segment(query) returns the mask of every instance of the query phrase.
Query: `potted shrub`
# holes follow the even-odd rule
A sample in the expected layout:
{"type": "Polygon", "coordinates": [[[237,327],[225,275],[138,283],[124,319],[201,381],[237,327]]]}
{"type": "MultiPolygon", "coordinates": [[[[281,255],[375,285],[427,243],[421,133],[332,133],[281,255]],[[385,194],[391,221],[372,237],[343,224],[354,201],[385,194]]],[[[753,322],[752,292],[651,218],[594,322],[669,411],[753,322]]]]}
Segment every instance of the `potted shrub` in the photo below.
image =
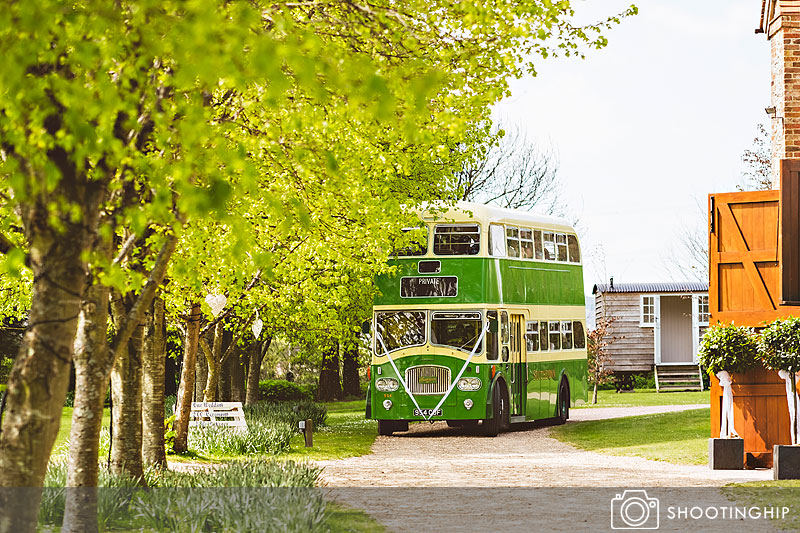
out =
{"type": "Polygon", "coordinates": [[[778,371],[779,375],[786,383],[787,400],[790,419],[790,433],[792,446],[775,445],[773,453],[774,475],[775,479],[800,479],[800,446],[798,446],[798,409],[800,402],[798,398],[796,380],[797,374],[800,370],[800,318],[790,317],[783,320],[777,320],[768,325],[762,332],[760,346],[764,363],[768,368],[778,371]]]}
{"type": "Polygon", "coordinates": [[[759,360],[758,342],[752,330],[741,326],[718,324],[707,329],[701,342],[698,355],[700,363],[711,374],[716,376],[723,390],[721,428],[719,438],[709,438],[709,466],[713,469],[742,469],[744,465],[744,442],[735,429],[734,422],[732,383],[732,374],[746,372],[757,364],[759,360]]]}

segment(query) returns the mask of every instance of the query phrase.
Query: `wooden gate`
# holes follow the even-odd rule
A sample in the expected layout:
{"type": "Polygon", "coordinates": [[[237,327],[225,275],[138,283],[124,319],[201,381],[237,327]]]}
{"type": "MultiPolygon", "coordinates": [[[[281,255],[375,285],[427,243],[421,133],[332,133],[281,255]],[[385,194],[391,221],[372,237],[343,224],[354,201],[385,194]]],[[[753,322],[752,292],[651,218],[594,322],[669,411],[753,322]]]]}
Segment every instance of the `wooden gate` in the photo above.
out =
{"type": "Polygon", "coordinates": [[[710,274],[709,297],[709,309],[713,323],[719,322],[755,326],[778,317],[780,305],[779,230],[779,190],[713,194],[709,196],[709,266],[710,274]]]}

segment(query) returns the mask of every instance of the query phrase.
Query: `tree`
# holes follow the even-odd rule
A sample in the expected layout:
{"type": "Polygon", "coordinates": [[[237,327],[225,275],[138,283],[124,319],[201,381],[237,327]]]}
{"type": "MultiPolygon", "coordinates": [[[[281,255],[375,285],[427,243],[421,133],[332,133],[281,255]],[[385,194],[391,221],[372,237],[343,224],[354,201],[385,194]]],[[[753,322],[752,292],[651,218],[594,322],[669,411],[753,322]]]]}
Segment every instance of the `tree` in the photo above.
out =
{"type": "Polygon", "coordinates": [[[748,190],[769,190],[773,188],[772,177],[772,170],[769,135],[764,125],[760,123],[757,126],[758,134],[753,140],[753,144],[752,148],[745,150],[742,156],[742,160],[748,168],[742,173],[745,178],[745,182],[736,188],[741,191],[748,190]]]}
{"type": "Polygon", "coordinates": [[[468,158],[463,167],[457,174],[457,185],[462,200],[493,204],[510,209],[538,209],[547,214],[556,215],[565,215],[563,197],[557,175],[558,163],[557,157],[552,149],[542,150],[528,140],[526,134],[515,127],[507,130],[496,128],[490,133],[485,131],[486,137],[480,150],[472,157],[468,158]]]}
{"type": "Polygon", "coordinates": [[[587,356],[589,381],[593,386],[592,404],[597,404],[598,387],[609,380],[612,373],[609,367],[611,360],[606,348],[613,338],[608,338],[610,328],[617,317],[602,317],[597,320],[595,329],[589,332],[587,338],[587,356]]]}
{"type": "MultiPolygon", "coordinates": [[[[607,42],[600,32],[621,20],[618,16],[596,25],[576,28],[570,3],[458,3],[411,0],[398,9],[394,4],[177,2],[166,0],[108,4],[94,0],[66,7],[52,0],[36,0],[7,6],[0,24],[0,50],[7,66],[0,73],[0,189],[6,208],[18,217],[25,237],[4,255],[4,271],[20,271],[19,264],[31,265],[32,283],[29,327],[10,376],[7,406],[0,437],[0,486],[41,486],[60,418],[81,307],[91,274],[124,297],[137,295],[124,320],[116,322],[109,360],[139,349],[129,344],[166,272],[179,238],[189,250],[172,272],[190,279],[195,229],[207,221],[221,221],[233,235],[249,226],[265,228],[280,238],[314,223],[332,233],[343,227],[368,228],[357,247],[385,242],[383,220],[398,220],[405,205],[436,198],[453,183],[442,169],[446,148],[488,115],[488,106],[508,91],[508,78],[533,70],[532,57],[581,54],[583,46],[602,47],[607,42]],[[98,253],[100,244],[121,236],[127,228],[138,239],[153,239],[141,260],[148,266],[141,273],[110,261],[125,245],[108,256],[98,253]],[[412,170],[428,169],[424,180],[412,170]]],[[[246,247],[231,252],[228,269],[272,266],[272,251],[256,251],[246,260],[246,247]]],[[[29,498],[3,528],[26,530],[35,524],[36,498],[29,498]]],[[[201,293],[202,283],[217,279],[194,277],[191,295],[201,293]]],[[[378,259],[384,247],[366,247],[378,259]]]]}

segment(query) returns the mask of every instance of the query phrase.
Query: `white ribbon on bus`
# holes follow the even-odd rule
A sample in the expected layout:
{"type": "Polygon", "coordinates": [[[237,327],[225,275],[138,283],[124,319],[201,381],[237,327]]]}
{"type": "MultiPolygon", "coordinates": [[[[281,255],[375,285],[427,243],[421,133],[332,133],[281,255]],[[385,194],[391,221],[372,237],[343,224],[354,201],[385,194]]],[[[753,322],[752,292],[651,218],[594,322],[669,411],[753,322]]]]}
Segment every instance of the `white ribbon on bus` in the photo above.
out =
{"type": "Polygon", "coordinates": [[[720,438],[727,438],[731,437],[738,438],[738,434],[735,429],[734,424],[733,398],[732,391],[732,381],[730,375],[727,371],[722,371],[715,373],[723,390],[721,414],[720,438]]]}
{"type": "Polygon", "coordinates": [[[790,416],[790,423],[794,423],[798,431],[790,431],[791,435],[791,445],[797,445],[797,435],[800,434],[800,419],[797,415],[798,413],[796,412],[797,406],[800,400],[796,391],[793,398],[792,383],[792,376],[788,371],[780,370],[779,373],[780,378],[785,380],[788,407],[790,416]]]}
{"type": "MultiPolygon", "coordinates": [[[[452,382],[444,395],[436,406],[427,417],[422,415],[425,420],[433,422],[430,420],[447,399],[469,364],[477,349],[481,344],[489,325],[488,320],[487,323],[481,332],[472,350],[457,376],[452,382]]],[[[386,348],[381,335],[376,330],[376,336],[379,341],[395,372],[403,386],[406,392],[418,410],[422,413],[422,409],[419,406],[414,396],[408,387],[405,381],[399,372],[389,352],[386,348]]]]}

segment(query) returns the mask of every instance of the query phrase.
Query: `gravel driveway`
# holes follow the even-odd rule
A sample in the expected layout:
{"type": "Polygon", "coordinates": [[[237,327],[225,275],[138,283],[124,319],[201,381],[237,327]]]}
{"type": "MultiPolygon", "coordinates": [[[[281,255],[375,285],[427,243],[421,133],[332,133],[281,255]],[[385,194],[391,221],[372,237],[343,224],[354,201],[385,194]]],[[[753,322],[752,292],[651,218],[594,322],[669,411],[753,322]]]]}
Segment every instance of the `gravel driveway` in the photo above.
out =
{"type": "MultiPolygon", "coordinates": [[[[503,433],[495,438],[480,437],[460,428],[448,428],[444,422],[412,424],[409,431],[389,437],[377,437],[370,455],[317,463],[324,467],[323,480],[343,502],[364,509],[394,531],[458,530],[476,525],[470,518],[479,508],[484,521],[488,502],[495,498],[498,503],[494,517],[505,531],[532,530],[530,521],[509,521],[519,513],[508,513],[509,502],[514,502],[513,509],[541,512],[542,504],[535,501],[547,495],[546,502],[559,501],[559,505],[551,509],[545,530],[583,530],[582,523],[590,530],[607,530],[609,501],[619,490],[596,487],[650,487],[662,492],[668,487],[717,487],[728,483],[772,479],[770,470],[712,471],[706,466],[677,465],[634,457],[612,456],[579,450],[549,437],[550,427],[530,425],[522,430],[503,433]],[[344,487],[392,487],[410,489],[416,496],[402,495],[402,490],[340,490],[344,487]],[[590,500],[603,507],[603,525],[593,523],[590,500]],[[425,528],[408,520],[408,516],[425,516],[425,528]],[[575,509],[567,513],[563,509],[565,500],[575,509]],[[524,487],[550,488],[543,491],[523,490],[524,487]],[[443,500],[449,513],[431,512],[442,509],[443,500]],[[480,491],[472,487],[498,488],[480,491]],[[580,498],[568,497],[579,490],[580,498]]],[[[571,422],[658,413],[707,407],[702,405],[575,409],[570,412],[571,422]]],[[[720,504],[730,504],[716,490],[697,489],[699,497],[720,504]]],[[[701,524],[694,521],[689,529],[714,529],[715,524],[701,524]]]]}

